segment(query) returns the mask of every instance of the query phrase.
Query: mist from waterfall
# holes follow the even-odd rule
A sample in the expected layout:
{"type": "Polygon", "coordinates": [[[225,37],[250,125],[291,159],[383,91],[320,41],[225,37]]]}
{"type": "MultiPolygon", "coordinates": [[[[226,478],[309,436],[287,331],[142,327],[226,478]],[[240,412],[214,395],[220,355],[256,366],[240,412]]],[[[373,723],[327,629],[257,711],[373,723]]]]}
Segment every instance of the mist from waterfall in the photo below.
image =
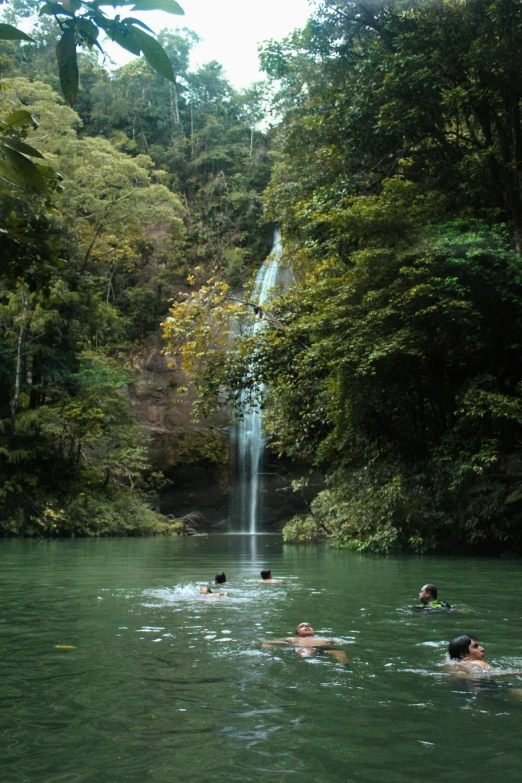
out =
{"type": "MultiPolygon", "coordinates": [[[[262,412],[259,406],[255,406],[251,411],[245,414],[243,419],[231,428],[231,488],[230,525],[232,531],[253,534],[257,533],[259,520],[262,513],[263,481],[262,469],[265,441],[262,431],[262,412]]],[[[254,298],[261,307],[265,304],[278,280],[282,250],[280,232],[276,229],[270,257],[261,267],[255,281],[254,298]]],[[[251,329],[254,334],[264,327],[263,319],[259,319],[251,329]]]]}

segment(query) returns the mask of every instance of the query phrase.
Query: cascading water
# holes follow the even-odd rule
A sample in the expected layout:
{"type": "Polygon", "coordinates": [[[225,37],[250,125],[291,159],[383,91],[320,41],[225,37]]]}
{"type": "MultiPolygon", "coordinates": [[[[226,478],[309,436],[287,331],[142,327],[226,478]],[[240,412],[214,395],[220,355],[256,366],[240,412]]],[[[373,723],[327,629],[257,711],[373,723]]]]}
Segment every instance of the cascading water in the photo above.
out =
{"type": "MultiPolygon", "coordinates": [[[[262,494],[263,486],[262,466],[265,443],[262,431],[262,412],[257,405],[231,430],[231,472],[232,478],[230,516],[231,529],[235,532],[254,534],[258,532],[258,524],[262,509],[262,494]]],[[[282,250],[280,233],[276,229],[270,258],[260,269],[255,282],[255,298],[260,307],[264,305],[278,280],[282,250]]],[[[254,334],[265,325],[261,318],[252,328],[254,334]]]]}

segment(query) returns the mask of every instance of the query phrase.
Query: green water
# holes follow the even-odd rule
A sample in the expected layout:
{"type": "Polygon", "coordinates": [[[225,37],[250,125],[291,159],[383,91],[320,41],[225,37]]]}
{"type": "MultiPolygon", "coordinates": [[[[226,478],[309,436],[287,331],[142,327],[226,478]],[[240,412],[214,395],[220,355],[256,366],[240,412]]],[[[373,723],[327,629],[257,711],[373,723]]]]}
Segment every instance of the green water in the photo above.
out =
{"type": "MultiPolygon", "coordinates": [[[[152,783],[250,781],[329,783],[356,781],[516,781],[520,780],[522,700],[508,688],[481,688],[443,673],[447,640],[469,630],[483,640],[487,659],[501,667],[522,667],[522,608],[519,604],[520,562],[488,559],[367,557],[331,550],[286,547],[278,537],[217,536],[213,538],[36,542],[0,541],[2,677],[0,681],[1,783],[152,783]],[[304,619],[319,632],[344,639],[350,664],[342,667],[323,653],[304,661],[291,649],[263,650],[262,640],[288,635],[304,619]],[[468,611],[425,616],[397,609],[415,602],[420,586],[427,581],[439,584],[439,597],[468,611]],[[215,600],[199,597],[197,585],[223,568],[227,574],[230,597],[215,600]],[[265,563],[286,582],[280,586],[259,585],[255,580],[265,563]],[[77,650],[58,650],[54,645],[74,645],[77,650]]],[[[501,679],[520,689],[522,677],[512,674],[501,679]]]]}

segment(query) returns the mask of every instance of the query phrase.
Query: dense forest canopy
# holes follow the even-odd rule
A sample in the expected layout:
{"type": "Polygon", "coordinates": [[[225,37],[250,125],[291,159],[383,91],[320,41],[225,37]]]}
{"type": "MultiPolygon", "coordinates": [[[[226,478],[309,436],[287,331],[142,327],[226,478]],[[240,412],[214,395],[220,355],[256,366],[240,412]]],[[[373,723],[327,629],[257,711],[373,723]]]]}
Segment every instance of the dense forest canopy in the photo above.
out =
{"type": "MultiPolygon", "coordinates": [[[[520,111],[522,94],[522,7],[513,0],[437,0],[364,3],[330,0],[319,5],[306,27],[282,42],[269,42],[262,51],[263,67],[278,86],[277,108],[281,116],[274,145],[278,155],[265,196],[266,214],[281,225],[286,257],[294,272],[296,284],[274,297],[264,331],[236,340],[233,350],[211,335],[220,335],[234,307],[243,321],[255,317],[251,308],[235,304],[222,280],[212,280],[173,308],[165,329],[199,383],[201,410],[212,410],[224,385],[236,404],[266,383],[265,424],[273,449],[285,455],[307,459],[326,474],[326,487],[312,504],[312,514],[301,526],[305,536],[322,527],[335,542],[361,549],[520,551],[522,516],[522,276],[522,132],[520,111]]],[[[292,524],[292,535],[300,536],[299,520],[292,524]]]]}
{"type": "MultiPolygon", "coordinates": [[[[306,27],[280,42],[265,43],[260,57],[271,86],[235,92],[216,61],[192,72],[188,63],[196,33],[164,31],[157,40],[173,69],[169,82],[144,57],[109,73],[91,51],[78,50],[79,82],[74,109],[63,100],[63,64],[55,56],[65,31],[45,14],[38,19],[28,41],[1,41],[2,84],[0,117],[15,117],[0,127],[1,194],[0,373],[0,528],[5,534],[136,531],[158,529],[153,499],[161,478],[147,472],[147,444],[123,391],[131,376],[133,358],[162,322],[172,361],[182,363],[198,393],[196,414],[211,414],[225,404],[241,413],[264,388],[265,429],[272,451],[322,472],[326,480],[306,519],[293,519],[286,537],[308,539],[322,530],[337,544],[383,552],[393,549],[518,552],[522,547],[522,118],[522,8],[516,0],[392,0],[370,3],[330,0],[318,4],[306,27]],[[253,295],[252,275],[268,251],[272,224],[279,223],[294,282],[260,310],[253,295]],[[13,170],[13,151],[30,158],[29,146],[43,158],[33,157],[40,181],[13,170]],[[262,131],[267,94],[278,127],[262,131]],[[261,317],[266,327],[253,333],[247,326],[261,317]]],[[[38,8],[37,1],[16,0],[7,23],[38,8]]]]}
{"type": "Polygon", "coordinates": [[[272,164],[268,135],[258,129],[263,95],[260,85],[239,94],[230,85],[216,61],[191,72],[188,55],[197,37],[192,31],[163,32],[158,38],[173,67],[174,81],[167,81],[140,58],[111,73],[101,66],[94,52],[79,53],[80,84],[74,110],[61,97],[56,47],[64,31],[46,16],[37,18],[38,2],[11,4],[11,14],[33,14],[36,23],[30,41],[0,41],[1,78],[0,117],[22,117],[1,126],[10,149],[29,156],[38,150],[35,166],[44,184],[10,165],[12,159],[1,146],[0,207],[0,254],[3,260],[0,281],[0,534],[146,533],[162,529],[162,517],[155,512],[156,493],[163,479],[148,469],[147,440],[132,411],[124,388],[132,380],[134,360],[157,331],[170,301],[184,287],[191,272],[218,274],[237,286],[261,263],[269,246],[271,229],[262,216],[261,194],[267,184],[272,164]]]}

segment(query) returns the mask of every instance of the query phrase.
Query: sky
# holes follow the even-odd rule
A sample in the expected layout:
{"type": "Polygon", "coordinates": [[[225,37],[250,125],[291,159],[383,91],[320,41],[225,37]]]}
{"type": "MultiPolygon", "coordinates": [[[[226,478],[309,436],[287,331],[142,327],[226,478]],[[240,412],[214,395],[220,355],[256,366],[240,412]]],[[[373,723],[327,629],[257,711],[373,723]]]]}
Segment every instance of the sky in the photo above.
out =
{"type": "MultiPolygon", "coordinates": [[[[191,60],[191,70],[212,60],[217,60],[224,68],[227,77],[236,89],[247,87],[253,82],[264,78],[259,69],[257,49],[260,42],[273,38],[279,40],[296,28],[304,26],[312,9],[308,0],[224,0],[177,0],[186,13],[182,17],[155,11],[128,14],[142,20],[157,33],[164,28],[186,27],[196,32],[204,40],[194,48],[191,60]]],[[[118,65],[127,62],[134,57],[108,42],[103,44],[105,50],[118,65]]]]}

